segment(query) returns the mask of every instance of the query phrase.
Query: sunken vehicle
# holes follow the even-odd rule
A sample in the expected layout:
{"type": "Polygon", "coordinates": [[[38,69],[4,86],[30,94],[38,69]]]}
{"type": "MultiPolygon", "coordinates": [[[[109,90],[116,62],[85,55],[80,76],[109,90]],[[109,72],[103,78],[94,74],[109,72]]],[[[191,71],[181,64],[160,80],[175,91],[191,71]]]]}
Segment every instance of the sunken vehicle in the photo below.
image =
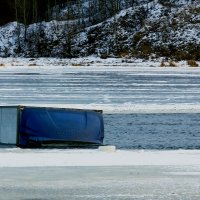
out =
{"type": "Polygon", "coordinates": [[[57,146],[62,147],[87,146],[99,146],[103,144],[104,134],[104,129],[103,116],[102,111],[96,110],[86,110],[76,109],[56,108],[42,107],[20,106],[0,106],[0,145],[12,145],[24,148],[45,147],[57,146]]]}

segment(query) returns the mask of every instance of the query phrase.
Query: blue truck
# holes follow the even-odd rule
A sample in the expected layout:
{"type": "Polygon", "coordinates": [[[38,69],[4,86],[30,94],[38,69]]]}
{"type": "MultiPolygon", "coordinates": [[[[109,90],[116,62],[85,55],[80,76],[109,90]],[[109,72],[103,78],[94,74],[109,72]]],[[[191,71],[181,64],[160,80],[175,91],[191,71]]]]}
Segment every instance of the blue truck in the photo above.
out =
{"type": "Polygon", "coordinates": [[[0,144],[15,145],[21,147],[27,147],[64,146],[68,146],[95,145],[102,145],[104,137],[104,129],[103,114],[101,110],[86,110],[76,109],[58,108],[42,107],[20,106],[0,106],[0,144]]]}

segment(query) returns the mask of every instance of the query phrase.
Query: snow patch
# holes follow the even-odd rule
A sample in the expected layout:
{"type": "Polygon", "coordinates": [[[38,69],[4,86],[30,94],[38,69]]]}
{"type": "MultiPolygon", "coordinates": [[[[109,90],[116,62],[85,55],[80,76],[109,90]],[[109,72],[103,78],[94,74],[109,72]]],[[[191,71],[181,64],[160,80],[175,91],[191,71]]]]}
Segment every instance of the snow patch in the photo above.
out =
{"type": "Polygon", "coordinates": [[[50,150],[35,150],[27,149],[25,150],[17,148],[12,149],[0,149],[0,167],[42,167],[81,166],[151,166],[166,166],[183,165],[187,166],[200,165],[200,160],[199,158],[200,154],[200,150],[187,150],[165,151],[150,151],[138,150],[132,151],[118,150],[115,152],[104,152],[97,150],[58,150],[54,149],[50,150]]]}

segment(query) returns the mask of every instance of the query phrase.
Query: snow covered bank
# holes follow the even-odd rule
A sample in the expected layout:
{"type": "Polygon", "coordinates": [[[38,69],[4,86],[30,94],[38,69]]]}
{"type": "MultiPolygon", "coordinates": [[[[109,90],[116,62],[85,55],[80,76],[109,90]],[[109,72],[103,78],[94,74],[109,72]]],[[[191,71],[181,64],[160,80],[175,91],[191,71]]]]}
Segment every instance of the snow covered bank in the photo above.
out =
{"type": "MultiPolygon", "coordinates": [[[[59,17],[55,20],[48,22],[44,22],[32,24],[26,27],[22,24],[14,22],[8,24],[4,26],[0,27],[0,56],[7,57],[13,56],[36,57],[74,57],[96,55],[103,58],[110,57],[138,57],[147,58],[152,55],[156,57],[164,56],[180,60],[185,59],[192,59],[199,60],[200,56],[200,41],[199,36],[200,32],[199,13],[200,8],[198,0],[190,1],[176,1],[176,3],[171,0],[166,2],[154,0],[155,1],[131,1],[137,3],[131,7],[122,6],[120,11],[114,17],[107,16],[101,23],[85,25],[85,22],[80,29],[80,24],[75,25],[67,18],[59,17]]],[[[74,21],[85,21],[82,15],[81,18],[74,21]]]]}
{"type": "MultiPolygon", "coordinates": [[[[177,66],[170,66],[170,61],[168,62],[163,62],[164,58],[160,58],[147,60],[132,58],[112,58],[102,59],[96,56],[89,56],[87,57],[73,58],[69,59],[53,58],[46,58],[42,57],[38,58],[32,58],[12,57],[4,58],[0,57],[0,70],[2,67],[11,66],[19,66],[17,67],[23,66],[36,67],[40,67],[42,66],[46,68],[48,66],[64,66],[77,68],[90,66],[94,67],[104,67],[104,70],[108,70],[112,67],[142,67],[142,69],[145,67],[150,67],[152,68],[157,67],[161,67],[162,62],[166,66],[161,68],[163,70],[166,68],[173,70],[176,70],[176,68],[190,67],[186,61],[172,62],[177,66]]],[[[199,61],[195,62],[200,66],[200,61],[198,62],[199,61]]],[[[98,68],[95,70],[100,69],[98,68]]],[[[55,67],[54,70],[56,70],[55,67]]]]}
{"type": "Polygon", "coordinates": [[[118,150],[115,152],[103,152],[99,150],[58,150],[54,149],[44,150],[39,150],[21,149],[16,148],[12,149],[0,149],[0,167],[40,167],[71,166],[149,166],[151,165],[156,166],[183,165],[187,166],[200,165],[200,150],[187,150],[165,151],[146,151],[140,150],[130,151],[118,150]]]}

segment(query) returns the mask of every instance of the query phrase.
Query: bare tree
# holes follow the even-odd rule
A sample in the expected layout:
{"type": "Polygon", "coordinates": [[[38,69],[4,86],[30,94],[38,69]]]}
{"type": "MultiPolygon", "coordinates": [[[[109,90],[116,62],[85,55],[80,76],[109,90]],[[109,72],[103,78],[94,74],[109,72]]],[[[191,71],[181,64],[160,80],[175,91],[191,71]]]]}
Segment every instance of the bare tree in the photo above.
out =
{"type": "Polygon", "coordinates": [[[19,22],[19,16],[18,11],[19,1],[17,0],[15,0],[14,9],[15,7],[15,15],[17,26],[17,52],[15,53],[19,53],[21,50],[21,45],[20,38],[21,30],[18,20],[19,22]]]}
{"type": "Polygon", "coordinates": [[[32,21],[33,23],[38,21],[38,11],[37,4],[37,0],[32,0],[32,21]]]}

